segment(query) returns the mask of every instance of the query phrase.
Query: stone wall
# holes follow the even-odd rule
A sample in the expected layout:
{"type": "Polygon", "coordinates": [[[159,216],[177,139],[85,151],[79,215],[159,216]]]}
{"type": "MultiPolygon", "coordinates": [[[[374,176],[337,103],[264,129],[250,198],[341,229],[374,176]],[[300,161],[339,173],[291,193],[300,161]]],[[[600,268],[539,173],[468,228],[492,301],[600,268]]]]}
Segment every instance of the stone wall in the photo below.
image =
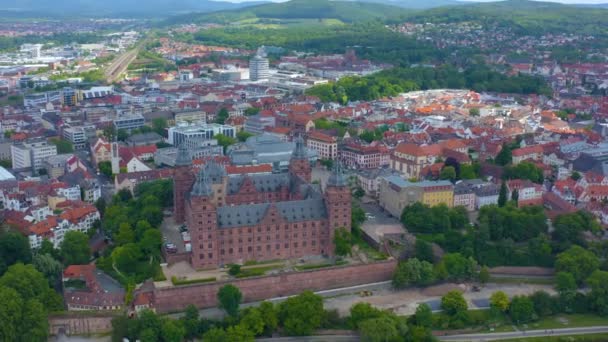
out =
{"type": "Polygon", "coordinates": [[[183,310],[188,304],[193,304],[199,308],[213,307],[217,305],[217,291],[223,286],[230,283],[238,287],[243,295],[243,302],[252,302],[277,297],[294,295],[306,290],[318,291],[352,286],[390,280],[397,263],[396,259],[370,264],[327,268],[300,272],[293,272],[276,275],[192,285],[162,288],[156,288],[154,292],[154,306],[158,312],[163,313],[183,310]]]}
{"type": "Polygon", "coordinates": [[[49,316],[49,329],[51,335],[57,335],[60,333],[68,335],[78,335],[101,334],[112,332],[111,320],[116,316],[110,313],[106,314],[96,313],[83,313],[81,314],[73,312],[68,313],[70,314],[49,316]]]}

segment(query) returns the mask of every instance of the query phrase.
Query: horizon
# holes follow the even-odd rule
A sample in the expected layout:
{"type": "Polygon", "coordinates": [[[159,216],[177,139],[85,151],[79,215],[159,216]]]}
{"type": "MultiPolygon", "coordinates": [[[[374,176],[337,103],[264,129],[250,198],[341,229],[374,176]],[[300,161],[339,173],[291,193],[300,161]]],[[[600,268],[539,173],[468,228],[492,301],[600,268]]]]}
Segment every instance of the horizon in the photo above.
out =
{"type": "MultiPolygon", "coordinates": [[[[530,0],[533,1],[546,2],[550,2],[566,4],[588,4],[592,5],[603,4],[608,4],[608,0],[551,0],[547,1],[543,0],[530,0]]],[[[215,0],[213,1],[224,2],[238,3],[255,2],[263,1],[279,3],[291,1],[289,0],[215,0]]],[[[498,2],[509,1],[507,0],[456,0],[454,1],[467,2],[498,2]]],[[[397,2],[401,0],[388,0],[390,1],[397,2]]],[[[346,1],[354,1],[352,0],[343,0],[346,1]]],[[[361,0],[364,2],[366,0],[361,0]]]]}

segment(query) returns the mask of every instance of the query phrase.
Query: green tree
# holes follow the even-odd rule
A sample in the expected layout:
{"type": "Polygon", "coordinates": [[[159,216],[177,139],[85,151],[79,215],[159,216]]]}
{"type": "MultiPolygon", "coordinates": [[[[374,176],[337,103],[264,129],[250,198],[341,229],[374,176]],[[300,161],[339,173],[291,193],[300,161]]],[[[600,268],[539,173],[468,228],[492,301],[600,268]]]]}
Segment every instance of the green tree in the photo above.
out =
{"type": "Polygon", "coordinates": [[[572,274],[568,272],[558,272],[556,275],[556,283],[555,288],[561,298],[566,299],[572,299],[576,293],[578,287],[576,281],[576,280],[572,274]]]}
{"type": "Polygon", "coordinates": [[[157,229],[152,228],[145,231],[141,239],[138,243],[143,253],[150,256],[159,257],[160,255],[160,250],[162,243],[162,236],[161,232],[157,229]]]}
{"type": "Polygon", "coordinates": [[[581,211],[559,215],[553,220],[554,231],[552,236],[563,246],[568,247],[572,244],[577,244],[581,245],[585,244],[585,240],[583,236],[583,232],[596,232],[602,230],[595,216],[589,212],[581,211]]]}
{"type": "Polygon", "coordinates": [[[415,254],[416,258],[422,261],[424,261],[432,263],[434,262],[434,255],[433,251],[432,246],[431,244],[421,239],[416,239],[415,246],[415,254]]]}
{"type": "Polygon", "coordinates": [[[250,116],[259,114],[260,110],[260,108],[258,107],[250,107],[246,109],[245,108],[244,115],[246,116],[250,116]]]}
{"type": "Polygon", "coordinates": [[[200,332],[199,325],[199,310],[193,305],[191,304],[186,307],[185,311],[184,316],[181,320],[184,328],[184,336],[187,340],[191,340],[198,336],[200,332]]]}
{"type": "Polygon", "coordinates": [[[111,257],[115,265],[120,271],[125,272],[132,274],[136,273],[138,269],[138,262],[143,256],[142,252],[138,245],[133,243],[129,243],[124,245],[116,247],[112,252],[111,257]]]}
{"type": "Polygon", "coordinates": [[[428,329],[432,328],[433,322],[433,316],[432,311],[429,305],[422,303],[416,309],[413,319],[415,325],[424,327],[428,329]]]}
{"type": "Polygon", "coordinates": [[[116,235],[115,233],[114,239],[115,243],[120,246],[126,244],[135,242],[135,234],[129,223],[125,222],[124,222],[119,225],[119,229],[117,233],[116,235]]]}
{"type": "Polygon", "coordinates": [[[479,178],[475,171],[475,169],[473,165],[465,164],[461,164],[460,167],[460,173],[458,176],[459,179],[467,180],[479,178]]]}
{"type": "Polygon", "coordinates": [[[360,323],[360,327],[359,329],[361,336],[362,341],[377,342],[382,342],[391,341],[399,337],[399,332],[395,323],[395,321],[386,315],[382,315],[381,317],[369,319],[360,323]]]}
{"type": "Polygon", "coordinates": [[[265,330],[265,323],[261,313],[258,308],[248,308],[244,312],[239,324],[249,331],[253,333],[253,335],[258,336],[262,334],[265,330]]]}
{"type": "Polygon", "coordinates": [[[556,259],[555,268],[557,272],[567,272],[573,275],[578,284],[582,284],[585,279],[590,276],[593,272],[599,268],[600,263],[598,258],[591,252],[579,246],[573,246],[564,252],[559,254],[556,259]]]}
{"type": "Polygon", "coordinates": [[[477,267],[476,261],[471,258],[467,258],[463,256],[459,253],[449,253],[444,256],[441,262],[444,264],[448,274],[448,279],[459,280],[472,279],[475,275],[475,271],[477,267]]]}
{"type": "Polygon", "coordinates": [[[508,145],[504,144],[501,150],[495,159],[496,164],[504,166],[511,163],[512,161],[512,151],[511,149],[508,145]]]}
{"type": "Polygon", "coordinates": [[[509,308],[509,315],[512,321],[518,324],[527,323],[535,319],[536,314],[534,310],[533,302],[529,298],[525,296],[516,296],[512,298],[509,308]]]}
{"type": "Polygon", "coordinates": [[[254,134],[244,131],[240,131],[236,134],[237,140],[241,142],[245,142],[248,138],[254,136],[254,134]]]}
{"type": "Polygon", "coordinates": [[[506,204],[508,199],[507,196],[507,187],[505,182],[503,181],[500,188],[498,200],[498,206],[500,207],[504,207],[506,204]]]}
{"type": "Polygon", "coordinates": [[[454,167],[452,166],[446,166],[441,170],[440,175],[440,179],[444,180],[448,180],[453,181],[456,179],[456,171],[454,167]]]}
{"type": "Polygon", "coordinates": [[[33,258],[32,263],[37,270],[44,275],[48,282],[49,286],[53,287],[57,285],[61,277],[61,273],[63,269],[63,265],[49,254],[36,254],[33,258]]]}
{"type": "Polygon", "coordinates": [[[479,108],[470,108],[469,111],[469,115],[472,116],[478,116],[480,115],[480,111],[479,108]]]}
{"type": "Polygon", "coordinates": [[[160,135],[164,137],[164,130],[168,127],[167,120],[163,118],[156,118],[152,120],[152,127],[154,131],[155,132],[160,135]]]}
{"type": "Polygon", "coordinates": [[[227,149],[227,147],[236,143],[237,142],[235,139],[225,135],[221,134],[218,134],[213,137],[213,138],[217,140],[219,145],[223,147],[224,153],[226,153],[227,149]]]}
{"type": "Polygon", "coordinates": [[[185,334],[185,328],[181,325],[179,321],[174,320],[170,319],[164,319],[162,322],[162,331],[161,335],[164,342],[180,342],[184,340],[185,334]]]}
{"type": "Polygon", "coordinates": [[[32,259],[32,255],[29,242],[26,237],[21,234],[14,232],[7,232],[5,233],[0,233],[0,276],[4,273],[8,267],[16,263],[20,262],[25,264],[30,263],[32,259]]]}
{"type": "Polygon", "coordinates": [[[344,228],[340,228],[335,231],[333,242],[335,247],[335,254],[339,256],[345,256],[351,254],[352,242],[352,238],[351,233],[344,228]]]}
{"type": "Polygon", "coordinates": [[[403,288],[414,285],[423,286],[432,284],[435,280],[435,274],[433,269],[433,265],[425,261],[422,262],[415,258],[411,258],[404,262],[403,261],[398,264],[397,269],[394,274],[392,283],[395,288],[403,288]]]}
{"type": "Polygon", "coordinates": [[[519,193],[517,189],[512,190],[511,199],[514,203],[518,203],[519,197],[519,193]]]}
{"type": "Polygon", "coordinates": [[[116,139],[123,142],[127,140],[129,136],[129,132],[127,130],[123,129],[118,129],[116,133],[116,139]]]}
{"type": "Polygon", "coordinates": [[[259,306],[259,310],[264,321],[264,335],[270,335],[277,329],[278,325],[278,314],[277,310],[273,304],[273,303],[267,301],[263,301],[259,306]]]}
{"type": "Polygon", "coordinates": [[[3,286],[0,286],[0,306],[0,340],[5,341],[19,341],[21,337],[21,333],[20,329],[22,321],[21,321],[23,306],[23,300],[19,294],[14,289],[3,286]]]}
{"type": "Polygon", "coordinates": [[[217,296],[220,308],[224,309],[227,314],[233,317],[237,317],[239,306],[242,300],[242,296],[241,292],[238,287],[228,284],[221,287],[218,292],[217,296]]]}
{"type": "Polygon", "coordinates": [[[547,292],[543,291],[536,291],[529,297],[533,303],[534,310],[539,317],[545,317],[550,316],[554,314],[554,303],[553,299],[547,292]]]}
{"type": "Polygon", "coordinates": [[[227,341],[233,341],[252,342],[255,340],[253,332],[249,330],[242,324],[232,326],[228,327],[226,331],[226,337],[227,341]]]}
{"type": "Polygon", "coordinates": [[[220,124],[224,124],[225,122],[229,117],[229,113],[227,109],[225,108],[221,108],[217,115],[216,122],[216,123],[220,124]]]}
{"type": "Polygon", "coordinates": [[[350,308],[349,325],[354,329],[358,329],[360,323],[367,320],[380,317],[383,314],[381,310],[375,308],[368,303],[361,302],[355,304],[350,308]]]}
{"type": "Polygon", "coordinates": [[[490,274],[489,269],[485,266],[483,266],[480,270],[478,277],[479,282],[483,284],[487,283],[490,279],[490,274]]]}
{"type": "Polygon", "coordinates": [[[575,181],[581,180],[579,179],[582,177],[580,173],[576,171],[574,171],[571,176],[570,178],[575,181]]]}
{"type": "Polygon", "coordinates": [[[592,310],[600,315],[604,316],[608,315],[608,272],[596,270],[591,275],[586,281],[590,288],[591,288],[591,292],[589,294],[589,304],[592,310]]]}
{"type": "Polygon", "coordinates": [[[18,263],[11,266],[0,279],[0,286],[12,288],[25,300],[35,300],[41,303],[47,310],[58,310],[62,309],[62,301],[60,296],[49,287],[48,281],[44,278],[43,274],[36,270],[32,264],[26,265],[18,263]]]}
{"type": "Polygon", "coordinates": [[[502,313],[506,312],[509,308],[509,299],[507,295],[502,291],[497,291],[492,294],[490,298],[490,305],[491,309],[496,311],[502,313]]]}
{"type": "Polygon", "coordinates": [[[303,336],[309,335],[320,326],[324,315],[323,302],[323,298],[309,291],[305,291],[299,295],[289,298],[280,305],[280,318],[285,331],[288,335],[303,336]]]}
{"type": "Polygon", "coordinates": [[[441,307],[447,315],[454,316],[462,312],[464,312],[469,308],[461,292],[456,290],[452,290],[442,297],[441,302],[441,307]]]}
{"type": "Polygon", "coordinates": [[[226,332],[222,329],[220,328],[213,328],[209,330],[203,335],[203,341],[218,342],[231,342],[231,340],[229,340],[228,341],[226,332]]]}
{"type": "Polygon", "coordinates": [[[91,250],[89,246],[89,240],[87,235],[78,231],[70,231],[65,234],[64,239],[60,245],[60,253],[65,265],[71,265],[86,264],[89,262],[91,254],[91,250]]]}
{"type": "Polygon", "coordinates": [[[112,169],[111,162],[109,161],[103,161],[98,163],[99,172],[104,175],[108,177],[112,177],[113,174],[112,169]]]}

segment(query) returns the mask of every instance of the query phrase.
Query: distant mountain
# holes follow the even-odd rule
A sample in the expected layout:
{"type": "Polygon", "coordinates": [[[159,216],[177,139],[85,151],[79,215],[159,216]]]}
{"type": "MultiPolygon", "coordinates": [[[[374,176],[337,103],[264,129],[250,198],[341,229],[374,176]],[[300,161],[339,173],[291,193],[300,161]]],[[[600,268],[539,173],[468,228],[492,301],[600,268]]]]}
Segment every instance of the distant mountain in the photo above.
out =
{"type": "Polygon", "coordinates": [[[608,25],[606,25],[608,16],[608,9],[595,7],[571,5],[549,2],[521,0],[507,0],[494,2],[472,3],[464,5],[440,7],[411,13],[404,19],[416,22],[430,22],[443,23],[469,21],[488,23],[495,23],[508,26],[525,33],[565,32],[595,35],[608,35],[608,25]]]}
{"type": "Polygon", "coordinates": [[[45,14],[49,16],[90,16],[94,17],[109,16],[154,17],[163,17],[192,12],[209,12],[242,8],[265,3],[265,1],[241,3],[235,3],[223,1],[201,0],[0,0],[0,8],[5,12],[20,13],[24,15],[31,14],[38,16],[45,14]]]}
{"type": "MultiPolygon", "coordinates": [[[[271,3],[249,7],[245,9],[221,11],[207,14],[199,14],[193,13],[182,16],[178,16],[170,19],[168,23],[195,22],[210,22],[229,23],[233,22],[278,19],[284,20],[299,19],[336,19],[345,22],[353,22],[380,19],[395,18],[410,13],[407,9],[378,2],[373,3],[357,1],[304,0],[292,0],[284,3],[271,3]]],[[[435,2],[444,0],[431,0],[435,2]]]]}
{"type": "Polygon", "coordinates": [[[396,6],[409,9],[428,9],[445,6],[464,5],[468,4],[466,2],[454,0],[428,0],[424,1],[416,0],[363,0],[361,1],[372,3],[380,3],[388,5],[396,6]]]}

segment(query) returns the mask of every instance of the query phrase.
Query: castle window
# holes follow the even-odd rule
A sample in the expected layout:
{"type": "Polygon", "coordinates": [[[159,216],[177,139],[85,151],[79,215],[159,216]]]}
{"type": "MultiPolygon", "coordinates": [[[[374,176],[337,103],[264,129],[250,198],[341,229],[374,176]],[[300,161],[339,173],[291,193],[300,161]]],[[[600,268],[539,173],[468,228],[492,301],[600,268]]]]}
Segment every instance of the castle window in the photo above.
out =
{"type": "Polygon", "coordinates": [[[257,246],[257,250],[258,252],[261,251],[261,246],[257,246]]]}
{"type": "Polygon", "coordinates": [[[200,254],[199,257],[199,259],[204,259],[204,254],[200,254]]]}
{"type": "Polygon", "coordinates": [[[220,254],[223,255],[225,254],[225,250],[223,249],[221,249],[220,254]]]}
{"type": "Polygon", "coordinates": [[[208,248],[212,248],[212,243],[209,243],[208,246],[208,248]]]}
{"type": "Polygon", "coordinates": [[[267,245],[266,248],[267,251],[270,251],[271,249],[271,245],[267,245]]]}
{"type": "Polygon", "coordinates": [[[276,244],[275,246],[275,250],[279,250],[280,248],[280,244],[276,244]]]}
{"type": "Polygon", "coordinates": [[[233,254],[233,248],[230,248],[229,250],[229,254],[233,254]]]}
{"type": "Polygon", "coordinates": [[[289,248],[289,244],[287,243],[285,243],[284,247],[287,248],[289,248]]]}
{"type": "Polygon", "coordinates": [[[248,252],[252,252],[252,248],[250,245],[248,248],[248,252]]]}
{"type": "Polygon", "coordinates": [[[213,253],[208,253],[208,258],[212,259],[213,257],[213,253]]]}

